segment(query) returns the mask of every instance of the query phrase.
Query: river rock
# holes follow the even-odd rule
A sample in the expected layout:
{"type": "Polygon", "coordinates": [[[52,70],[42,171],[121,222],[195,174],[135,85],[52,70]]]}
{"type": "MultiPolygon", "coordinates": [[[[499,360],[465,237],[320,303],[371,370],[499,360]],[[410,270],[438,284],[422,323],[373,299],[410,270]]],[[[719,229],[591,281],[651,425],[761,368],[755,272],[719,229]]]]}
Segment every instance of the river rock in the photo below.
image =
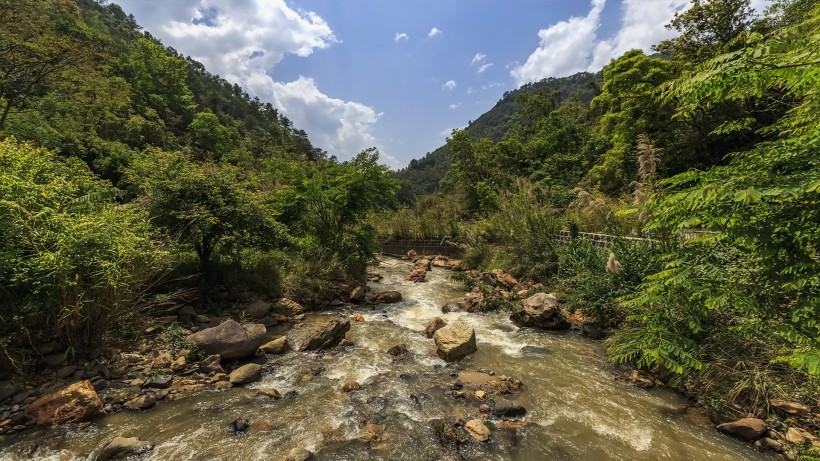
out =
{"type": "Polygon", "coordinates": [[[467,432],[476,440],[480,442],[484,442],[488,440],[491,434],[489,430],[483,422],[479,419],[472,419],[466,423],[464,427],[467,432]]]}
{"type": "Polygon", "coordinates": [[[304,448],[299,447],[295,447],[289,451],[288,455],[282,461],[307,461],[312,459],[312,453],[304,448]]]}
{"type": "Polygon", "coordinates": [[[271,303],[261,300],[257,300],[252,303],[244,308],[242,312],[247,318],[260,319],[267,316],[270,312],[272,307],[271,303]]]}
{"type": "Polygon", "coordinates": [[[26,413],[34,417],[38,425],[58,425],[67,423],[88,421],[95,417],[105,414],[102,403],[94,388],[89,380],[83,380],[63,387],[54,392],[41,397],[27,407],[26,413]]]}
{"type": "Polygon", "coordinates": [[[56,377],[59,379],[64,379],[72,375],[77,371],[78,367],[74,365],[67,365],[60,368],[56,371],[56,377]]]}
{"type": "Polygon", "coordinates": [[[477,351],[475,332],[473,328],[464,322],[456,321],[435,332],[433,336],[437,349],[436,351],[439,357],[447,361],[454,361],[471,354],[477,351]]]}
{"type": "Polygon", "coordinates": [[[19,387],[16,385],[8,381],[0,381],[0,403],[4,401],[14,395],[19,391],[19,387]]]}
{"type": "Polygon", "coordinates": [[[800,445],[804,445],[815,442],[817,441],[817,437],[810,432],[804,429],[794,426],[788,428],[785,437],[786,441],[792,444],[800,445]]]}
{"type": "Polygon", "coordinates": [[[350,322],[347,318],[342,320],[331,320],[323,326],[315,330],[302,344],[299,349],[300,352],[311,351],[316,351],[326,349],[335,346],[345,337],[345,333],[350,329],[350,322]]]}
{"type": "Polygon", "coordinates": [[[367,302],[371,304],[386,304],[397,303],[402,301],[402,296],[400,292],[396,291],[385,291],[381,292],[373,293],[369,293],[366,297],[367,302]]]}
{"type": "Polygon", "coordinates": [[[533,327],[545,329],[565,329],[569,327],[569,324],[562,313],[558,302],[554,295],[543,293],[538,293],[528,298],[523,300],[518,304],[513,304],[513,311],[510,318],[514,323],[520,327],[533,327]]]}
{"type": "Polygon", "coordinates": [[[151,408],[156,405],[156,400],[153,395],[149,394],[144,394],[126,402],[122,405],[125,409],[136,411],[146,410],[151,408]]]}
{"type": "Polygon", "coordinates": [[[262,366],[254,363],[250,363],[241,366],[230,373],[229,378],[230,383],[236,385],[251,383],[260,379],[262,375],[262,366]]]}
{"type": "Polygon", "coordinates": [[[770,406],[774,408],[790,415],[799,416],[804,416],[809,415],[810,411],[809,407],[800,403],[791,401],[787,401],[783,399],[774,399],[769,402],[770,406]]]}
{"type": "Polygon", "coordinates": [[[148,442],[140,440],[134,437],[125,438],[117,435],[109,444],[103,448],[97,456],[95,461],[107,461],[131,459],[145,454],[153,449],[154,445],[148,442]]]}
{"type": "Polygon", "coordinates": [[[407,345],[404,343],[399,344],[395,345],[387,350],[387,353],[392,356],[396,357],[397,356],[401,356],[407,353],[408,353],[407,345]]]}
{"type": "Polygon", "coordinates": [[[432,262],[431,260],[426,258],[421,258],[423,259],[419,259],[414,262],[414,267],[417,268],[422,268],[428,271],[432,270],[433,266],[432,267],[432,262]]]}
{"type": "Polygon", "coordinates": [[[235,434],[241,433],[247,431],[251,427],[248,418],[240,417],[230,423],[229,428],[232,433],[235,434]]]}
{"type": "Polygon", "coordinates": [[[218,354],[208,356],[199,363],[200,372],[201,371],[204,373],[224,373],[225,371],[221,365],[221,356],[218,354]]]}
{"type": "Polygon", "coordinates": [[[277,313],[283,314],[287,316],[295,316],[303,313],[304,309],[302,305],[290,299],[286,298],[281,298],[273,307],[274,311],[277,313]]]}
{"type": "Polygon", "coordinates": [[[174,377],[170,374],[161,374],[159,375],[155,375],[148,377],[142,387],[146,388],[165,389],[171,386],[174,377]]]}
{"type": "Polygon", "coordinates": [[[467,306],[465,305],[467,304],[450,301],[443,305],[441,308],[442,313],[458,312],[461,311],[466,310],[467,306]]]}
{"type": "Polygon", "coordinates": [[[259,351],[269,354],[281,354],[287,351],[288,347],[287,336],[279,336],[271,341],[259,347],[259,351]]]}
{"type": "Polygon", "coordinates": [[[503,398],[495,398],[493,401],[494,405],[492,408],[492,415],[498,417],[518,417],[526,414],[526,409],[522,406],[503,398]]]}
{"type": "Polygon", "coordinates": [[[763,450],[770,450],[779,453],[783,452],[784,448],[783,444],[776,440],[772,439],[768,437],[764,437],[755,441],[753,445],[757,448],[763,450]]]}
{"type": "Polygon", "coordinates": [[[266,329],[264,325],[251,323],[243,325],[233,320],[227,320],[219,325],[211,328],[204,329],[186,337],[186,341],[192,342],[207,355],[219,354],[222,359],[237,359],[253,355],[264,340],[266,329]]]}
{"type": "Polygon", "coordinates": [[[765,432],[767,428],[764,420],[756,418],[743,418],[738,420],[721,424],[717,426],[717,430],[724,433],[742,438],[748,441],[751,441],[757,438],[765,432]]]}
{"type": "Polygon", "coordinates": [[[432,338],[435,332],[447,325],[447,324],[443,319],[439,317],[435,317],[429,321],[425,329],[425,334],[428,338],[432,338]]]}
{"type": "Polygon", "coordinates": [[[342,391],[346,393],[354,391],[359,390],[361,389],[361,385],[356,381],[351,381],[343,385],[342,390],[342,391]]]}
{"type": "Polygon", "coordinates": [[[425,281],[427,272],[426,268],[420,267],[416,267],[412,271],[406,278],[407,281],[411,281],[417,283],[425,281]]]}
{"type": "Polygon", "coordinates": [[[354,303],[358,303],[364,301],[367,291],[366,286],[356,286],[351,292],[349,296],[349,301],[354,303]]]}
{"type": "Polygon", "coordinates": [[[257,390],[257,395],[263,396],[269,398],[276,400],[279,400],[283,398],[281,394],[277,389],[271,388],[262,388],[257,390]]]}
{"type": "Polygon", "coordinates": [[[643,370],[634,369],[626,372],[616,378],[617,381],[644,389],[648,389],[654,386],[655,382],[653,377],[650,374],[643,370]]]}

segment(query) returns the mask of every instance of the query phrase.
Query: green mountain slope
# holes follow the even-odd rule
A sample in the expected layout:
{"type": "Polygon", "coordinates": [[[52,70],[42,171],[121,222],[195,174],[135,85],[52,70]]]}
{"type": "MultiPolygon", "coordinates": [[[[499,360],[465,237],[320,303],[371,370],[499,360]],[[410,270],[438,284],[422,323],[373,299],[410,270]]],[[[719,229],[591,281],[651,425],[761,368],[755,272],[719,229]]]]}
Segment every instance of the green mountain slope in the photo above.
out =
{"type": "MultiPolygon", "coordinates": [[[[600,73],[581,72],[568,77],[544,79],[538,82],[527,84],[516,90],[505,92],[500,100],[488,111],[475,120],[469,123],[466,129],[472,139],[488,138],[495,142],[499,141],[512,126],[521,107],[518,96],[527,93],[533,94],[544,90],[557,90],[561,101],[575,98],[587,104],[599,93],[602,80],[600,73]]],[[[403,203],[410,203],[420,196],[439,190],[439,183],[449,169],[451,161],[446,144],[418,159],[413,159],[407,167],[394,173],[401,186],[398,199],[403,203]]]]}

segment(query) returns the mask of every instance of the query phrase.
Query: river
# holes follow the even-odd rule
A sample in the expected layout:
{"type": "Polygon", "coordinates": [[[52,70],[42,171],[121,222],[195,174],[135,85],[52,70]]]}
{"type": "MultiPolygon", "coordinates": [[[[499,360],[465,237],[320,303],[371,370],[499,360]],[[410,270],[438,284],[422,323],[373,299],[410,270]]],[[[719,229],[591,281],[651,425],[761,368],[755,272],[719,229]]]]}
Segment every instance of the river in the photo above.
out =
{"type": "MultiPolygon", "coordinates": [[[[287,332],[290,343],[298,346],[311,330],[330,319],[362,313],[365,321],[353,322],[347,336],[355,345],[321,354],[303,354],[293,351],[281,356],[269,356],[264,378],[246,388],[207,392],[174,402],[162,402],[148,412],[120,412],[104,417],[88,428],[68,431],[58,451],[43,460],[91,459],[114,436],[136,437],[156,444],[150,460],[281,460],[293,446],[311,449],[320,460],[407,460],[470,459],[495,460],[771,460],[770,456],[681,414],[683,398],[663,388],[642,390],[615,382],[613,368],[606,362],[601,344],[570,332],[552,333],[516,328],[504,313],[475,314],[454,312],[442,315],[439,307],[447,301],[465,296],[463,288],[449,280],[449,272],[437,268],[428,274],[428,282],[413,284],[402,279],[411,270],[407,262],[387,258],[378,269],[385,279],[370,285],[377,290],[396,289],[404,295],[402,303],[342,312],[310,313],[302,327],[287,332]],[[492,417],[486,422],[493,434],[487,443],[470,442],[449,450],[441,447],[434,426],[480,417],[477,400],[452,397],[451,386],[459,372],[482,369],[523,381],[523,389],[510,397],[526,408],[526,428],[501,428],[492,417]],[[428,321],[437,315],[449,322],[460,318],[476,329],[478,352],[451,365],[435,357],[433,341],[422,334],[428,321]],[[239,416],[249,419],[252,428],[242,436],[231,435],[226,426],[239,416]],[[396,362],[384,351],[399,343],[405,343],[412,357],[396,362]],[[274,388],[290,397],[275,401],[255,395],[259,388],[274,388]],[[342,393],[340,387],[353,379],[363,385],[360,391],[342,393]]],[[[20,448],[66,429],[57,429],[20,436],[0,448],[0,459],[18,459],[15,454],[20,448]]]]}

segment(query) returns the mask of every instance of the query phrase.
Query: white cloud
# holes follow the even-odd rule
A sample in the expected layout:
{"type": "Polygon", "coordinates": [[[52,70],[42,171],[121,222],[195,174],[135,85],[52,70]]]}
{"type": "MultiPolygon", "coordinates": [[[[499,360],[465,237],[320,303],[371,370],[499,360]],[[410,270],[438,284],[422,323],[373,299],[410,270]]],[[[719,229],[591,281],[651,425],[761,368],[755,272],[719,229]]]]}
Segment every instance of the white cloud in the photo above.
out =
{"type": "Polygon", "coordinates": [[[466,90],[467,94],[473,94],[475,91],[473,87],[468,87],[467,92],[466,90]]]}
{"type": "Polygon", "coordinates": [[[545,29],[539,30],[540,45],[528,58],[525,63],[513,69],[511,73],[518,85],[550,76],[558,77],[572,74],[588,68],[588,57],[596,37],[596,31],[600,24],[600,16],[607,0],[592,0],[592,5],[587,17],[573,17],[565,21],[559,22],[545,29]]]}
{"type": "Polygon", "coordinates": [[[452,131],[459,128],[448,128],[446,129],[445,129],[438,133],[443,137],[449,137],[452,135],[452,131]]]}
{"type": "Polygon", "coordinates": [[[685,10],[690,4],[689,0],[623,0],[621,7],[621,27],[613,37],[602,40],[597,37],[597,31],[601,22],[601,16],[606,0],[592,0],[590,11],[586,17],[575,17],[557,23],[539,31],[540,45],[528,58],[524,64],[514,66],[510,73],[518,85],[548,77],[560,77],[583,71],[598,71],[611,60],[632,49],[650,50],[651,46],[676,34],[664,27],[673,17],[675,13],[685,10]]]}
{"type": "Polygon", "coordinates": [[[450,104],[448,107],[452,110],[454,110],[461,106],[461,103],[453,103],[455,104],[450,104]]]}
{"type": "Polygon", "coordinates": [[[313,79],[302,77],[290,83],[274,81],[269,74],[288,54],[304,57],[338,42],[329,24],[314,12],[293,11],[283,0],[234,0],[228,9],[220,0],[177,0],[173,2],[145,2],[141,0],[119,0],[124,9],[135,15],[140,23],[165,43],[203,63],[209,71],[220,75],[228,81],[242,85],[249,93],[273,104],[293,121],[295,126],[306,131],[315,145],[344,160],[371,146],[381,147],[372,134],[372,128],[380,117],[373,108],[357,102],[336,99],[322,93],[313,79]]]}
{"type": "Polygon", "coordinates": [[[481,65],[478,69],[478,73],[482,73],[484,72],[494,64],[492,63],[486,63],[488,64],[481,65]]]}
{"type": "Polygon", "coordinates": [[[493,83],[487,84],[482,86],[482,90],[485,90],[500,87],[504,85],[501,83],[495,82],[493,83]]]}
{"type": "Polygon", "coordinates": [[[486,55],[479,52],[473,58],[471,62],[471,65],[473,65],[477,63],[479,63],[486,59],[486,55]]]}
{"type": "Polygon", "coordinates": [[[394,39],[395,42],[398,42],[402,40],[406,41],[409,40],[409,35],[405,33],[396,33],[394,39]]]}
{"type": "Polygon", "coordinates": [[[631,49],[641,49],[647,51],[654,45],[665,39],[675,36],[677,32],[668,30],[664,27],[673,17],[675,12],[682,11],[688,7],[690,3],[688,0],[656,0],[649,2],[642,0],[624,0],[621,9],[621,28],[614,37],[598,42],[595,47],[590,65],[590,69],[598,70],[608,64],[611,60],[620,56],[631,49]]]}
{"type": "Polygon", "coordinates": [[[453,90],[457,85],[457,83],[453,80],[448,80],[442,87],[442,89],[453,90]]]}
{"type": "Polygon", "coordinates": [[[429,39],[436,36],[442,34],[442,31],[435,27],[433,27],[427,35],[429,39]]]}

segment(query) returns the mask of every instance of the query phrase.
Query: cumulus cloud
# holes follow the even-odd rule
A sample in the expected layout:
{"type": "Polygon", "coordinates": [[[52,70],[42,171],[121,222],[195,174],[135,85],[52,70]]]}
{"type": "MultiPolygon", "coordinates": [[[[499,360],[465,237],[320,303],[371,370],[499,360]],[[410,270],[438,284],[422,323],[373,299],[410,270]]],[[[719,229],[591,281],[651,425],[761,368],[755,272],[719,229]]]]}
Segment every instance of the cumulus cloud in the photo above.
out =
{"type": "Polygon", "coordinates": [[[598,71],[611,60],[631,49],[650,50],[651,46],[676,34],[664,27],[673,17],[675,13],[685,10],[690,4],[689,0],[623,0],[621,7],[621,27],[614,36],[606,39],[598,39],[597,34],[606,0],[592,0],[589,13],[583,17],[573,17],[568,20],[559,22],[538,32],[540,43],[524,63],[513,67],[510,73],[518,85],[548,77],[560,77],[583,71],[598,71]]]}
{"type": "Polygon", "coordinates": [[[429,31],[428,35],[427,33],[428,38],[431,38],[436,36],[442,34],[442,31],[435,27],[434,27],[429,31]]]}
{"type": "Polygon", "coordinates": [[[453,90],[457,85],[456,81],[452,80],[448,80],[442,87],[442,89],[453,90]]]}
{"type": "Polygon", "coordinates": [[[461,103],[453,103],[455,104],[450,104],[448,107],[452,110],[454,110],[461,106],[461,103]]]}
{"type": "Polygon", "coordinates": [[[584,70],[588,67],[589,55],[596,38],[596,32],[600,24],[600,16],[607,0],[592,0],[592,4],[589,14],[584,17],[573,17],[565,21],[561,21],[545,29],[539,30],[540,45],[528,58],[525,63],[513,69],[511,73],[518,85],[550,76],[565,76],[584,70]]]}
{"type": "Polygon", "coordinates": [[[403,40],[405,41],[409,40],[409,35],[406,33],[396,33],[394,39],[395,42],[398,42],[403,40]]]}
{"type": "Polygon", "coordinates": [[[228,81],[242,85],[251,94],[270,102],[293,121],[295,126],[306,131],[315,145],[342,159],[346,159],[371,146],[380,147],[371,130],[380,117],[373,108],[357,102],[336,99],[322,93],[313,79],[302,77],[290,83],[275,81],[269,74],[288,54],[303,57],[339,42],[329,24],[314,12],[294,11],[282,0],[234,0],[228,10],[220,0],[176,0],[172,2],[145,2],[141,0],[119,0],[124,9],[134,14],[139,22],[165,43],[203,63],[209,71],[220,75],[228,81]]]}
{"type": "Polygon", "coordinates": [[[473,58],[471,62],[471,66],[472,65],[482,62],[486,59],[486,55],[479,52],[473,58]]]}
{"type": "Polygon", "coordinates": [[[632,49],[650,50],[651,46],[663,40],[674,36],[677,32],[668,30],[664,27],[672,18],[675,12],[685,10],[691,2],[687,0],[656,0],[652,2],[647,2],[643,0],[623,0],[621,22],[621,27],[614,37],[598,42],[595,46],[589,69],[600,69],[613,59],[632,49]]]}

